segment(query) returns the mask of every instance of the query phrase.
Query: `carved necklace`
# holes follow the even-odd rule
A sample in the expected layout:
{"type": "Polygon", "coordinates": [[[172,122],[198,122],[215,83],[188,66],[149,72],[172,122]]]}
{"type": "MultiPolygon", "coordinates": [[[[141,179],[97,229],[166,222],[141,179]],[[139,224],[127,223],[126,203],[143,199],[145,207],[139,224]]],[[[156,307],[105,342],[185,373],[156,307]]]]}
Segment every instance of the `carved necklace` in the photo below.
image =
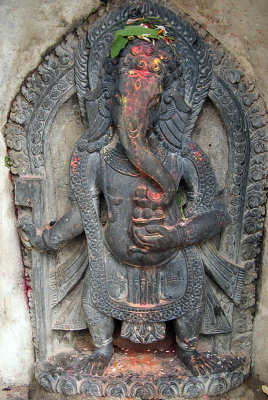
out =
{"type": "MultiPolygon", "coordinates": [[[[140,174],[130,161],[125,152],[122,152],[117,149],[106,146],[101,152],[102,157],[109,166],[118,172],[125,175],[136,177],[140,176],[140,174]]],[[[163,147],[157,139],[156,137],[151,134],[148,138],[148,142],[149,148],[156,157],[163,163],[167,156],[168,150],[163,147]]]]}

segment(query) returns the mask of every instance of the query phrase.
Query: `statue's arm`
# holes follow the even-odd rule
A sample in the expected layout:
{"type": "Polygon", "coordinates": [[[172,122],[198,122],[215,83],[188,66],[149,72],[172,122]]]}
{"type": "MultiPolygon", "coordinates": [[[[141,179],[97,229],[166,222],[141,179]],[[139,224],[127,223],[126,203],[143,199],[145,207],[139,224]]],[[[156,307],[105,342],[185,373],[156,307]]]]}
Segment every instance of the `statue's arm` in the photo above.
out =
{"type": "MultiPolygon", "coordinates": [[[[194,215],[187,218],[184,222],[182,221],[177,224],[176,228],[178,232],[179,240],[180,245],[184,246],[193,244],[208,240],[223,230],[229,222],[229,218],[225,204],[221,201],[219,197],[216,196],[209,210],[203,211],[202,208],[194,215]]],[[[199,178],[194,164],[188,159],[182,159],[183,171],[183,176],[188,188],[188,195],[191,199],[190,200],[194,201],[199,191],[199,178]]],[[[215,182],[217,187],[216,179],[215,177],[215,182]]]]}
{"type": "Polygon", "coordinates": [[[214,203],[214,207],[210,211],[204,212],[200,214],[195,215],[189,218],[184,222],[180,222],[176,225],[176,229],[178,236],[178,247],[182,247],[202,242],[210,239],[220,232],[225,228],[229,221],[229,217],[225,207],[222,202],[218,201],[214,203]]]}
{"type": "Polygon", "coordinates": [[[35,226],[29,216],[25,216],[21,218],[18,223],[18,227],[22,229],[26,233],[29,238],[31,245],[38,250],[57,250],[63,242],[67,242],[71,240],[79,235],[83,232],[83,225],[81,216],[78,204],[74,201],[71,208],[58,222],[51,226],[47,225],[39,229],[35,226]]]}
{"type": "MultiPolygon", "coordinates": [[[[230,220],[224,203],[217,198],[216,197],[209,210],[203,211],[202,210],[182,221],[182,220],[171,226],[167,225],[152,225],[146,227],[147,235],[138,231],[136,234],[139,240],[151,251],[161,251],[170,248],[180,248],[185,247],[208,240],[210,239],[223,230],[230,220]]],[[[196,195],[198,195],[199,183],[199,179],[194,165],[188,160],[182,160],[182,157],[179,161],[180,167],[180,171],[187,185],[190,197],[194,200],[196,195]]]]}
{"type": "MultiPolygon", "coordinates": [[[[71,208],[61,219],[50,227],[50,224],[38,229],[34,224],[29,216],[21,217],[17,225],[20,228],[25,232],[28,237],[31,244],[35,249],[43,251],[50,250],[57,250],[60,246],[60,245],[73,239],[82,233],[84,229],[80,208],[76,201],[73,201],[71,208]]],[[[88,157],[87,170],[87,175],[86,173],[88,191],[93,198],[96,209],[98,209],[98,203],[100,190],[98,183],[99,156],[98,153],[93,153],[88,157]]]]}
{"type": "Polygon", "coordinates": [[[227,213],[221,203],[219,203],[219,207],[207,212],[187,218],[185,222],[183,220],[172,226],[164,225],[154,225],[145,227],[148,235],[137,234],[140,240],[144,241],[145,245],[153,251],[158,251],[170,248],[181,248],[205,241],[210,239],[223,230],[227,224],[229,219],[227,213]]]}

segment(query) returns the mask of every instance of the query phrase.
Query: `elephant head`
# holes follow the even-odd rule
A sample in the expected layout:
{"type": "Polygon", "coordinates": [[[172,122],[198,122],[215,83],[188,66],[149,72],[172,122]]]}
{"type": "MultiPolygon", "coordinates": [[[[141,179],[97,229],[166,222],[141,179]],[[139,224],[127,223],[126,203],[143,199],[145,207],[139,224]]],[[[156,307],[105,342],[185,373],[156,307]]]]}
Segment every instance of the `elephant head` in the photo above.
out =
{"type": "Polygon", "coordinates": [[[153,44],[140,41],[135,44],[130,44],[121,58],[119,62],[114,94],[112,102],[112,118],[121,142],[129,159],[140,173],[154,182],[158,191],[152,194],[152,199],[164,208],[168,207],[174,199],[176,191],[175,184],[172,177],[160,161],[151,151],[148,145],[147,138],[147,132],[157,120],[159,115],[161,98],[163,91],[163,83],[166,78],[167,72],[167,64],[170,58],[166,52],[158,48],[153,44]]]}

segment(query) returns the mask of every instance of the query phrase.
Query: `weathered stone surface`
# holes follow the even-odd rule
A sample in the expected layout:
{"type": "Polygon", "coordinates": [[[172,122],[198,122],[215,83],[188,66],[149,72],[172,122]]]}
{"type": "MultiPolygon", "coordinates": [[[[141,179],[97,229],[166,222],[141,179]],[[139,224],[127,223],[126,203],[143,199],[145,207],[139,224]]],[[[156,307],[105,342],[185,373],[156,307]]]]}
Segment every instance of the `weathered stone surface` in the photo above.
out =
{"type": "Polygon", "coordinates": [[[257,77],[257,86],[268,102],[267,69],[267,59],[268,55],[267,40],[267,0],[259,0],[253,3],[249,0],[230,1],[224,0],[203,0],[199,1],[195,0],[169,0],[175,9],[182,10],[190,16],[221,43],[228,50],[234,55],[247,72],[257,77]]]}
{"type": "MultiPolygon", "coordinates": [[[[50,393],[40,387],[40,385],[35,381],[33,381],[30,387],[9,387],[7,386],[0,389],[0,394],[1,400],[66,400],[71,397],[65,395],[61,395],[56,393],[50,393]]],[[[267,400],[267,396],[262,390],[262,383],[255,378],[251,377],[242,385],[230,392],[222,395],[213,397],[213,400],[267,400]]],[[[73,396],[71,399],[76,400],[97,400],[100,398],[93,396],[89,396],[85,394],[73,396]]],[[[106,399],[109,400],[117,400],[123,398],[113,397],[111,396],[106,399]]],[[[197,400],[208,400],[203,396],[201,397],[195,399],[197,400]]],[[[178,398],[173,400],[179,400],[178,398]]]]}
{"type": "Polygon", "coordinates": [[[29,387],[27,386],[14,387],[6,386],[2,388],[0,388],[0,396],[1,400],[28,400],[29,394],[29,387]]]}
{"type": "Polygon", "coordinates": [[[267,308],[268,300],[268,249],[267,236],[268,224],[266,220],[266,238],[264,246],[264,252],[263,256],[262,269],[260,277],[259,288],[258,286],[259,291],[257,309],[257,314],[255,318],[254,324],[253,339],[253,370],[258,377],[267,384],[268,382],[268,356],[267,351],[268,341],[267,337],[268,323],[268,306],[267,308]]]}
{"type": "Polygon", "coordinates": [[[193,134],[193,138],[200,146],[205,153],[209,156],[220,188],[223,188],[226,184],[228,165],[228,159],[226,156],[229,150],[227,140],[226,133],[219,115],[212,103],[213,102],[207,101],[196,124],[193,134]]]}
{"type": "MultiPolygon", "coordinates": [[[[210,399],[217,400],[267,400],[267,396],[262,390],[262,383],[254,378],[249,378],[244,384],[235,389],[228,393],[218,396],[214,397],[210,399]]],[[[41,388],[39,384],[35,380],[30,388],[29,395],[29,400],[66,400],[70,398],[65,395],[61,395],[56,393],[50,393],[41,388]]],[[[94,396],[90,396],[83,394],[72,397],[73,400],[98,400],[99,398],[94,396]]],[[[196,400],[209,400],[208,396],[197,397],[196,400]]],[[[107,400],[118,400],[123,398],[115,397],[108,397],[107,400]]],[[[181,396],[180,398],[177,397],[170,400],[181,400],[181,396]]],[[[22,400],[28,400],[26,397],[22,400]]],[[[127,400],[131,400],[134,398],[130,398],[127,400]]]]}

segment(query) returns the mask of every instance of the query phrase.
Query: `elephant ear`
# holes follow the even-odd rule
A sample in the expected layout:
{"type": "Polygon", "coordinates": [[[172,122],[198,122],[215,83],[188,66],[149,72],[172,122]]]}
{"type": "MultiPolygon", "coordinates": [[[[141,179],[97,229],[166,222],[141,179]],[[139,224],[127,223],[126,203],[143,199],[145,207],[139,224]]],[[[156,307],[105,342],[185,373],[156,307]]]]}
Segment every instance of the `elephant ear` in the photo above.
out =
{"type": "Polygon", "coordinates": [[[113,93],[113,86],[112,82],[108,82],[98,77],[101,83],[98,85],[90,85],[90,80],[88,74],[88,60],[90,59],[91,45],[88,38],[88,34],[86,34],[79,42],[75,57],[75,79],[77,91],[77,95],[80,107],[82,117],[86,132],[80,140],[81,143],[90,142],[99,142],[99,147],[102,147],[101,142],[103,142],[104,136],[107,136],[111,120],[110,107],[111,100],[113,93]]]}
{"type": "MultiPolygon", "coordinates": [[[[92,142],[99,141],[101,146],[105,135],[105,141],[107,141],[107,137],[110,133],[108,128],[111,124],[111,117],[110,108],[113,91],[113,82],[111,76],[111,71],[106,72],[113,67],[107,64],[107,56],[108,58],[114,37],[114,32],[122,27],[127,22],[128,14],[125,8],[120,8],[110,13],[96,22],[79,42],[75,58],[75,77],[77,92],[82,118],[87,131],[83,138],[79,139],[83,148],[86,141],[92,142]]],[[[96,147],[91,142],[90,149],[96,147]]]]}
{"type": "Polygon", "coordinates": [[[163,94],[161,104],[160,113],[160,117],[157,124],[156,129],[158,133],[162,134],[168,143],[178,148],[182,148],[182,140],[185,129],[186,124],[189,119],[191,108],[184,100],[182,95],[177,88],[173,86],[163,94]]]}
{"type": "Polygon", "coordinates": [[[208,53],[203,41],[197,34],[192,27],[178,17],[175,20],[174,14],[170,12],[166,12],[165,19],[167,23],[167,30],[169,35],[175,38],[173,45],[176,51],[182,71],[182,75],[173,82],[171,86],[163,96],[161,107],[161,112],[158,124],[157,129],[165,138],[170,143],[174,146],[180,148],[185,144],[186,146],[204,102],[208,94],[212,77],[212,69],[208,53]]]}

